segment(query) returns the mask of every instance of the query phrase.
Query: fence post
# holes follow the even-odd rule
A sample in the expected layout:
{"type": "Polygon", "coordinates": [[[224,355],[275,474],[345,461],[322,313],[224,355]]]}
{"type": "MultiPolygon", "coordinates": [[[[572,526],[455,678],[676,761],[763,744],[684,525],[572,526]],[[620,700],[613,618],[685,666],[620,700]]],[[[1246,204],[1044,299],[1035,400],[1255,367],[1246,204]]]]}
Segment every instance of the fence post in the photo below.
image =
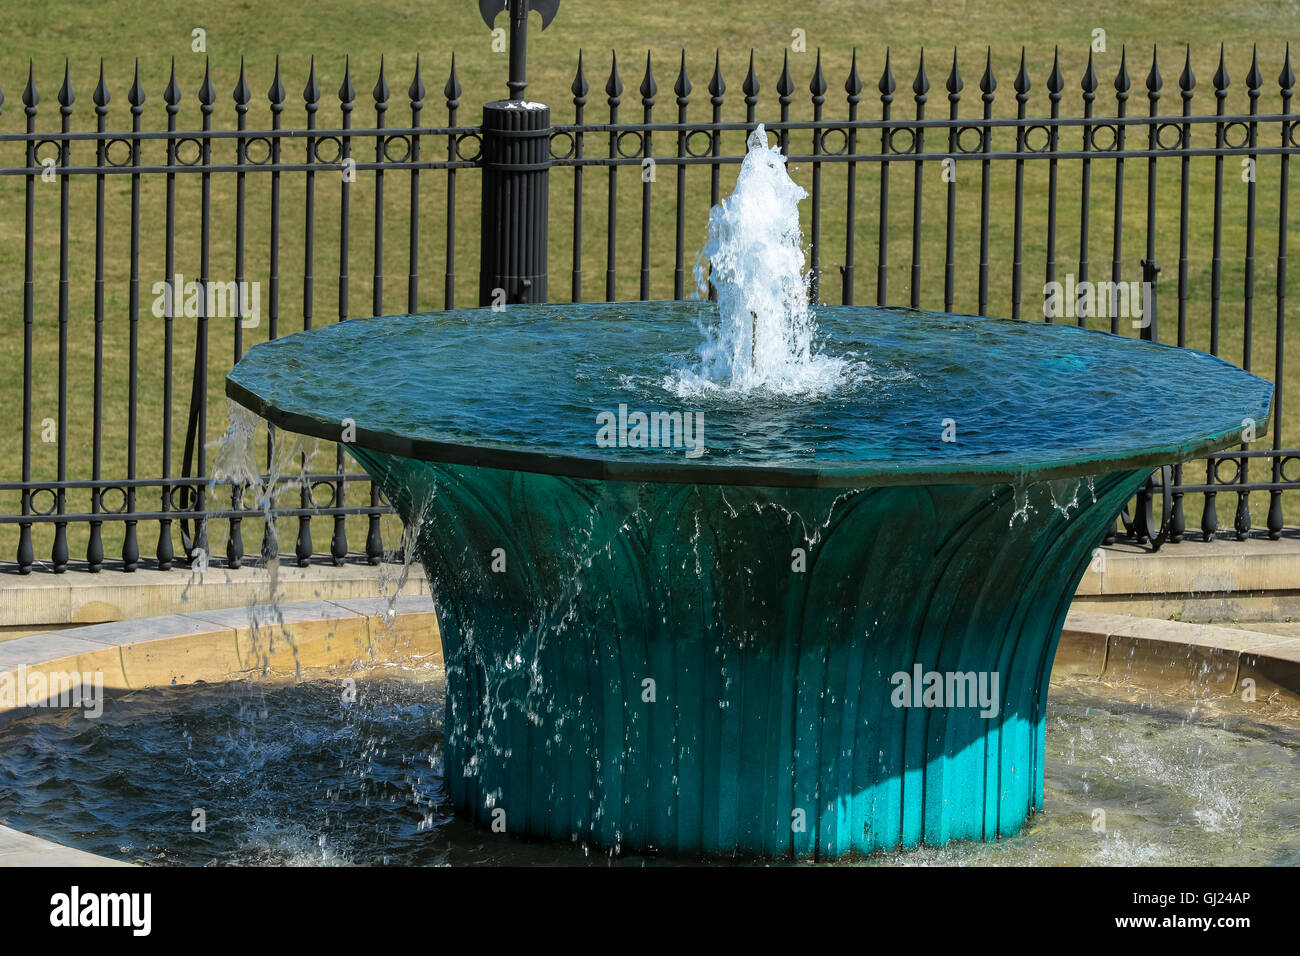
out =
{"type": "Polygon", "coordinates": [[[479,305],[547,302],[547,222],[548,218],[550,107],[525,100],[527,16],[532,8],[542,15],[542,30],[552,21],[560,0],[479,0],[480,12],[490,28],[501,10],[508,10],[510,18],[510,99],[484,104],[480,166],[482,170],[479,305]]]}

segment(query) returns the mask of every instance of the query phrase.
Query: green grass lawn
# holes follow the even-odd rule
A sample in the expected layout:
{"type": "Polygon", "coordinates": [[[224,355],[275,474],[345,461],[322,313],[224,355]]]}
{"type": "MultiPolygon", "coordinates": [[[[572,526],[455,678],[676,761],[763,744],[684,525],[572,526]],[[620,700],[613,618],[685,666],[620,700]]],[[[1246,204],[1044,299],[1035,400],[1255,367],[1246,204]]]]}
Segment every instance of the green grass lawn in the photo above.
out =
{"type": "MultiPolygon", "coordinates": [[[[1164,114],[1180,110],[1177,83],[1187,45],[1198,82],[1194,112],[1213,112],[1212,78],[1221,42],[1232,83],[1228,112],[1247,110],[1244,80],[1256,40],[1264,79],[1260,111],[1279,110],[1277,78],[1286,42],[1300,39],[1300,15],[1291,3],[1100,3],[1069,14],[1058,5],[894,2],[748,3],[621,5],[565,0],[551,28],[530,31],[529,97],[550,103],[556,123],[573,120],[571,82],[581,48],[591,85],[586,121],[607,121],[604,85],[615,49],[624,86],[620,120],[641,119],[640,85],[649,52],[658,84],[655,120],[676,119],[674,83],[683,47],[693,88],[689,118],[707,120],[709,79],[716,49],[728,89],[724,119],[744,119],[742,82],[752,48],[761,85],[759,119],[777,118],[776,81],[795,30],[805,31],[807,52],[789,52],[796,89],[791,118],[810,119],[808,85],[818,47],[829,87],[825,117],[845,117],[844,80],[856,48],[865,87],[859,117],[879,118],[877,83],[888,45],[898,83],[893,115],[913,117],[912,83],[921,47],[928,49],[929,118],[947,116],[946,79],[956,45],[965,84],[961,115],[977,117],[985,47],[990,47],[999,85],[995,115],[1015,115],[1013,80],[1023,45],[1031,75],[1030,114],[1047,114],[1046,80],[1057,46],[1066,83],[1061,115],[1079,114],[1079,87],[1094,29],[1106,31],[1106,52],[1097,54],[1099,116],[1114,115],[1114,76],[1125,43],[1133,82],[1129,113],[1144,114],[1152,45],[1159,45],[1164,114]]],[[[287,94],[284,126],[301,126],[308,61],[314,54],[321,90],[320,127],[339,123],[338,91],[348,55],[358,96],[353,125],[370,126],[381,55],[392,94],[386,125],[409,123],[408,89],[417,54],[423,65],[425,126],[446,123],[444,85],[453,52],[462,89],[458,122],[475,124],[484,101],[504,96],[507,65],[471,1],[371,4],[329,0],[310,6],[216,0],[200,5],[95,1],[72,4],[0,2],[0,85],[5,97],[0,133],[23,130],[22,88],[31,57],[41,97],[38,129],[58,129],[57,92],[67,57],[76,96],[73,129],[94,128],[92,93],[103,56],[111,129],[129,128],[127,93],[137,57],[146,100],[143,128],[164,129],[163,93],[173,56],[183,97],[177,125],[196,128],[201,117],[196,96],[208,57],[218,95],[213,127],[234,128],[233,94],[242,57],[254,96],[247,125],[269,126],[266,96],[278,53],[287,94]],[[194,29],[206,30],[206,53],[191,50],[194,29]]],[[[1258,162],[1253,332],[1244,336],[1247,189],[1235,164],[1225,164],[1221,354],[1274,377],[1279,160],[1258,162]]],[[[336,174],[317,174],[314,323],[373,313],[375,188],[369,172],[345,188],[336,174]],[[350,191],[349,294],[339,301],[341,197],[350,191]]],[[[94,176],[75,176],[70,184],[68,477],[89,477],[93,452],[94,176]]],[[[103,466],[105,477],[126,475],[130,180],[110,175],[106,181],[103,466]]],[[[20,477],[24,179],[0,179],[0,396],[0,480],[20,477]]],[[[141,192],[142,218],[138,473],[160,474],[163,420],[162,321],[151,314],[152,283],[163,278],[164,177],[145,176],[141,192]]],[[[38,182],[34,422],[58,416],[59,185],[38,182]]],[[[1213,159],[1191,161],[1186,345],[1209,349],[1213,159]]],[[[1177,159],[1157,163],[1155,254],[1161,266],[1160,340],[1176,343],[1181,165],[1177,159]]],[[[302,328],[304,176],[282,175],[280,333],[302,328]]],[[[980,183],[977,162],[957,166],[955,311],[977,309],[980,183]]],[[[385,175],[383,311],[405,311],[410,177],[385,175]]],[[[446,176],[421,174],[420,309],[443,305],[446,176]]],[[[989,312],[1011,315],[1013,163],[993,163],[989,312]]],[[[947,190],[934,163],[922,171],[922,308],[942,308],[947,190]]],[[[910,299],[913,165],[895,163],[890,170],[888,301],[905,305],[910,299]]],[[[1047,249],[1047,164],[1026,162],[1023,315],[1038,309],[1047,249]]],[[[821,234],[822,300],[838,303],[846,236],[845,169],[828,163],[822,173],[821,234]]],[[[651,298],[673,295],[676,171],[662,166],[650,191],[651,298]]],[[[643,191],[637,169],[618,173],[617,298],[638,296],[643,191]]],[[[247,179],[246,278],[262,282],[262,325],[244,332],[243,348],[267,337],[269,177],[262,172],[247,179]]],[[[583,206],[583,297],[604,298],[608,171],[587,170],[583,206]]],[[[855,223],[857,301],[875,302],[880,170],[859,166],[855,223]]],[[[478,173],[456,175],[455,303],[476,305],[478,173]]],[[[566,299],[572,273],[573,171],[551,174],[550,286],[552,299],[566,299]]],[[[1093,161],[1089,255],[1092,277],[1110,277],[1115,162],[1093,161]]],[[[1125,163],[1123,278],[1138,280],[1146,241],[1147,162],[1125,163]]],[[[211,262],[213,279],[235,278],[235,178],[212,176],[211,262]]],[[[1060,162],[1056,273],[1078,272],[1080,163],[1060,162]]],[[[200,272],[199,176],[177,176],[177,270],[192,279],[200,272]]],[[[232,323],[214,321],[210,335],[208,441],[216,441],[226,426],[222,378],[235,357],[232,323]]],[[[179,469],[193,362],[194,324],[176,320],[172,471],[179,469]]],[[[684,261],[689,271],[702,244],[709,203],[709,169],[695,166],[687,174],[684,261]]],[[[1300,379],[1291,371],[1282,384],[1284,442],[1296,445],[1300,379]]],[[[33,446],[33,476],[55,476],[56,444],[33,446]]],[[[0,561],[14,556],[16,526],[0,526],[0,561]]],[[[21,145],[0,144],[3,166],[22,165],[21,145]]],[[[51,528],[36,526],[37,558],[48,559],[51,528]]],[[[73,558],[85,553],[85,526],[69,528],[73,558]]],[[[243,528],[246,548],[255,552],[262,530],[251,520],[243,528]]],[[[120,549],[120,526],[104,526],[108,556],[120,549]]],[[[363,547],[365,521],[349,521],[350,546],[363,547]]],[[[72,162],[92,165],[94,149],[78,143],[72,162]]],[[[323,445],[314,468],[332,469],[335,450],[323,445]]],[[[152,555],[157,531],[144,525],[140,550],[152,555]]],[[[233,143],[214,145],[215,161],[233,161],[233,143]]],[[[224,526],[209,530],[214,553],[224,551],[224,526]]],[[[329,521],[313,524],[318,547],[329,542],[329,521]]],[[[607,137],[588,136],[587,154],[604,153],[607,137]]],[[[357,140],[353,155],[373,159],[374,142],[357,140]]],[[[1263,523],[1268,496],[1254,497],[1253,519],[1263,523]]],[[[73,492],[68,509],[85,510],[89,497],[73,492]]],[[[445,155],[446,143],[425,141],[425,154],[445,155]]],[[[0,492],[4,512],[16,509],[17,494],[0,492]]],[[[813,170],[805,163],[792,172],[807,187],[813,170]]],[[[724,139],[725,152],[739,152],[742,133],[724,139]]],[[[1199,525],[1200,502],[1190,501],[1187,523],[1199,525]]],[[[722,168],[723,192],[734,183],[735,167],[722,168]]],[[[1234,504],[1220,501],[1220,521],[1230,523],[1234,504]]],[[[302,161],[301,147],[290,141],[285,160],[302,161]]],[[[669,154],[676,144],[662,135],[654,151],[669,154]]],[[[795,135],[792,152],[810,151],[809,139],[795,135]]],[[[386,544],[396,544],[397,525],[386,521],[386,544]]],[[[286,522],[280,537],[288,548],[295,522],[286,522]]],[[[1074,149],[1078,132],[1066,132],[1061,145],[1074,149]]],[[[1300,505],[1290,505],[1288,521],[1300,522],[1300,505]]],[[[813,204],[803,209],[806,235],[813,204]]]]}

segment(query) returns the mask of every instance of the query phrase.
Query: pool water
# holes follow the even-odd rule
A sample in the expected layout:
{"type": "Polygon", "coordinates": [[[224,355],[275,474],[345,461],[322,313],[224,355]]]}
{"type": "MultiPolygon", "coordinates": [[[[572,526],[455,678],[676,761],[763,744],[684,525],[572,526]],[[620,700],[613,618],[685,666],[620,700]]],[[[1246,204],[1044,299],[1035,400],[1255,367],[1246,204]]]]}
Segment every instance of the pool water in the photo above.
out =
{"type": "MultiPolygon", "coordinates": [[[[0,728],[0,823],[91,852],[147,865],[551,865],[675,863],[673,857],[616,856],[574,845],[529,842],[471,826],[449,813],[443,779],[443,682],[439,668],[382,671],[355,678],[355,700],[343,682],[318,680],[274,688],[244,683],[180,687],[138,692],[110,703],[97,720],[75,711],[45,711],[0,728]]],[[[1264,724],[1242,708],[1231,714],[1093,683],[1054,684],[1048,703],[1044,811],[1032,817],[1020,837],[995,843],[959,843],[840,862],[921,865],[1300,865],[1300,725],[1272,718],[1264,724]]]]}

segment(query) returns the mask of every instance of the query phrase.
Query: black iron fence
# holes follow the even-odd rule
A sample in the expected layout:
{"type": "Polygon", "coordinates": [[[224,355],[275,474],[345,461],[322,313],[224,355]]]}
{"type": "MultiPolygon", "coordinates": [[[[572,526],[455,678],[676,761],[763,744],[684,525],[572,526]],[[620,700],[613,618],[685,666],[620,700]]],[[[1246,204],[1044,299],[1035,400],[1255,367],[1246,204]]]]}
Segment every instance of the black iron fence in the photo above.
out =
{"type": "Polygon", "coordinates": [[[583,300],[598,283],[605,299],[688,296],[706,218],[743,157],[745,136],[763,120],[809,193],[806,226],[813,298],[1069,321],[1214,352],[1271,377],[1278,385],[1268,448],[1243,447],[1156,476],[1124,525],[1140,541],[1181,540],[1198,521],[1200,537],[1250,534],[1257,510],[1269,538],[1282,535],[1291,491],[1300,486],[1284,369],[1289,158],[1299,149],[1289,50],[1277,78],[1267,83],[1257,58],[1242,81],[1230,80],[1221,55],[1205,96],[1188,54],[1167,84],[1156,57],[1135,84],[1126,59],[1105,81],[1093,64],[1070,84],[1055,60],[1041,85],[1032,82],[1023,56],[1008,99],[984,54],[971,90],[955,56],[932,87],[923,53],[909,89],[899,87],[887,52],[877,82],[864,82],[856,55],[834,94],[819,55],[806,88],[794,82],[788,59],[768,100],[751,64],[735,96],[715,55],[703,95],[689,79],[685,52],[663,97],[648,57],[636,90],[626,90],[615,58],[601,90],[593,91],[580,56],[572,86],[572,123],[539,111],[521,126],[488,109],[484,125],[464,124],[455,62],[435,105],[418,66],[404,95],[393,96],[382,65],[372,91],[358,94],[349,68],[337,95],[338,125],[317,124],[324,96],[313,67],[300,97],[291,97],[277,65],[267,93],[256,99],[242,68],[233,94],[219,95],[209,73],[187,94],[173,75],[160,97],[147,96],[137,79],[118,106],[102,79],[90,95],[94,129],[74,129],[73,111],[83,105],[66,76],[48,105],[30,73],[21,94],[22,130],[0,129],[0,197],[11,245],[0,266],[21,273],[21,346],[12,320],[2,391],[14,428],[0,468],[0,533],[22,574],[35,569],[172,567],[206,559],[210,528],[221,528],[230,565],[245,561],[244,524],[261,525],[263,553],[277,550],[289,522],[297,562],[383,559],[381,516],[389,510],[363,475],[347,470],[341,450],[274,502],[267,525],[257,504],[210,484],[221,375],[252,340],[318,324],[318,304],[330,300],[336,321],[353,315],[357,289],[370,292],[364,315],[474,304],[458,289],[457,268],[480,250],[479,301],[583,300]],[[1271,329],[1258,320],[1255,298],[1267,291],[1276,301],[1271,329]],[[527,177],[530,207],[509,206],[518,177],[527,177]],[[328,546],[319,548],[311,521],[329,522],[328,546]],[[1222,495],[1231,496],[1232,521],[1219,520],[1222,495]],[[631,215],[637,232],[620,238],[620,219],[631,215]],[[268,122],[249,126],[253,101],[268,122]]]}

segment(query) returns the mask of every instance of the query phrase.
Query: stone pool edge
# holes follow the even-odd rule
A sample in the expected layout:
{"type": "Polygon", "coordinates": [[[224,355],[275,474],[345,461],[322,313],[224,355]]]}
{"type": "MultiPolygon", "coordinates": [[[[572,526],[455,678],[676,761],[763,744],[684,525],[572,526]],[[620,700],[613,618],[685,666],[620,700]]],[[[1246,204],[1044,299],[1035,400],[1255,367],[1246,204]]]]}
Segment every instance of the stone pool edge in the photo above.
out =
{"type": "MultiPolygon", "coordinates": [[[[201,611],[105,623],[0,642],[0,678],[9,673],[22,700],[0,701],[0,725],[34,709],[26,698],[28,683],[16,680],[18,674],[103,673],[105,695],[162,686],[268,677],[277,681],[293,680],[305,671],[314,676],[344,675],[363,665],[441,661],[441,640],[431,598],[425,594],[399,597],[391,604],[385,597],[297,602],[274,608],[266,605],[201,611]]],[[[129,866],[133,864],[68,847],[0,824],[0,868],[34,866],[129,866]]]]}

